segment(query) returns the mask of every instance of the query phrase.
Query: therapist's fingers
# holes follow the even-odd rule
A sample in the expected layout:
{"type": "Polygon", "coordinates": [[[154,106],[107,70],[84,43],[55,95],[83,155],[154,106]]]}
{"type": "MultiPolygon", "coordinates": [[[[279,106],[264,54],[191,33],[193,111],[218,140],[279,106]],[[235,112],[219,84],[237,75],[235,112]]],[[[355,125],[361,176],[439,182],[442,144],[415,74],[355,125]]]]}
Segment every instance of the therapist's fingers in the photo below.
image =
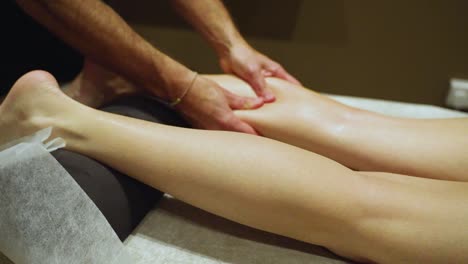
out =
{"type": "Polygon", "coordinates": [[[287,72],[282,66],[278,65],[279,66],[271,70],[271,75],[272,77],[276,77],[287,81],[297,85],[302,86],[302,84],[294,77],[287,72]]]}
{"type": "Polygon", "coordinates": [[[252,88],[258,96],[262,97],[265,102],[268,103],[273,102],[275,101],[275,97],[272,91],[267,85],[265,79],[266,75],[265,77],[264,69],[260,67],[257,65],[253,66],[249,66],[247,71],[242,78],[250,84],[252,88]]]}
{"type": "Polygon", "coordinates": [[[270,88],[266,85],[264,72],[265,68],[265,57],[248,45],[237,45],[236,47],[231,49],[228,53],[220,55],[220,63],[221,67],[226,73],[230,73],[235,75],[247,82],[258,96],[263,98],[264,102],[272,102],[276,99],[270,88]]]}
{"type": "Polygon", "coordinates": [[[233,110],[244,109],[256,109],[264,105],[264,101],[262,98],[258,97],[251,97],[239,96],[225,89],[223,89],[224,93],[229,105],[233,110]]]}
{"type": "Polygon", "coordinates": [[[236,116],[236,115],[233,114],[227,118],[225,121],[225,126],[224,130],[225,130],[240,132],[255,135],[259,135],[253,127],[236,116]]]}
{"type": "MultiPolygon", "coordinates": [[[[239,96],[225,89],[223,89],[227,101],[231,109],[236,110],[241,109],[245,110],[256,109],[263,106],[264,102],[262,98],[256,97],[249,97],[239,96]]],[[[236,131],[254,135],[258,135],[255,129],[249,124],[242,120],[231,111],[231,112],[225,114],[222,121],[220,123],[224,125],[224,130],[236,131]]]]}
{"type": "Polygon", "coordinates": [[[264,104],[262,98],[253,98],[237,96],[223,88],[216,83],[206,78],[199,76],[193,83],[192,87],[187,93],[181,102],[174,107],[191,123],[193,127],[212,130],[226,130],[247,133],[257,135],[256,131],[249,125],[234,115],[233,109],[248,109],[257,108],[264,104]]]}

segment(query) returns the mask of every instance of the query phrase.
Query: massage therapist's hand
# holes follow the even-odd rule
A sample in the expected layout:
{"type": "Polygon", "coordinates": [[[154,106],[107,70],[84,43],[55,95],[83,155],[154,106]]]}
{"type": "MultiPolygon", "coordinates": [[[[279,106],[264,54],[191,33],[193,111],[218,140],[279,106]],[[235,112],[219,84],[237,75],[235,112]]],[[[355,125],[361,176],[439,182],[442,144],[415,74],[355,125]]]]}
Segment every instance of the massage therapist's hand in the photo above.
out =
{"type": "Polygon", "coordinates": [[[213,130],[225,130],[241,132],[257,135],[254,129],[249,125],[238,118],[233,112],[233,110],[242,109],[254,109],[263,105],[263,100],[260,98],[240,97],[224,89],[214,82],[200,75],[198,75],[194,81],[192,86],[183,99],[176,107],[188,120],[194,127],[213,130]]]}
{"type": "Polygon", "coordinates": [[[263,98],[264,102],[273,102],[275,99],[274,95],[270,89],[266,86],[265,77],[276,77],[290,82],[296,84],[301,85],[299,81],[288,73],[281,65],[255,50],[251,46],[246,43],[238,44],[232,47],[227,51],[220,54],[220,63],[221,67],[226,73],[230,73],[236,75],[251,85],[257,95],[263,98]]]}

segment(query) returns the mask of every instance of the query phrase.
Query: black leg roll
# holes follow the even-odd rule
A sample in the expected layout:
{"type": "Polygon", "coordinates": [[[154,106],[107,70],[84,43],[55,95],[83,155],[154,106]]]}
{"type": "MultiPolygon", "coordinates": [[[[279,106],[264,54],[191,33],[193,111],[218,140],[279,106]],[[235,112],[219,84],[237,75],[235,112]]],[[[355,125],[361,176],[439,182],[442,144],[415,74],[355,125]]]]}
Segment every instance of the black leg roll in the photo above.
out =
{"type": "MultiPolygon", "coordinates": [[[[62,165],[89,196],[104,215],[121,240],[125,240],[160,199],[163,195],[163,193],[131,178],[97,161],[82,155],[65,150],[58,150],[52,154],[62,165]]],[[[186,127],[187,125],[177,114],[163,105],[156,102],[154,100],[142,98],[128,98],[121,101],[114,103],[102,110],[152,122],[186,127]]]]}

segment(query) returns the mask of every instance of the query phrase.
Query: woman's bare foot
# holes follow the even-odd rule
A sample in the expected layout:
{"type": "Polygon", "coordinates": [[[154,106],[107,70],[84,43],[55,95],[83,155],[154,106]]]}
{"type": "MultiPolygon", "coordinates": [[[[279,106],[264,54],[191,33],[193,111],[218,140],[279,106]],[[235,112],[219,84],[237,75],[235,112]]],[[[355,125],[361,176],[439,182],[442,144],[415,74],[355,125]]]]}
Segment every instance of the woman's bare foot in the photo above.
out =
{"type": "Polygon", "coordinates": [[[0,145],[10,141],[33,133],[43,128],[59,125],[62,120],[66,120],[67,113],[77,108],[78,104],[61,92],[56,80],[51,74],[43,71],[33,71],[24,75],[19,79],[15,83],[4,101],[0,106],[0,145]]]}
{"type": "Polygon", "coordinates": [[[87,59],[86,59],[81,73],[69,84],[64,87],[64,92],[73,99],[81,103],[91,107],[96,108],[109,103],[114,100],[123,96],[134,94],[138,92],[137,88],[133,84],[116,74],[87,59]]]}

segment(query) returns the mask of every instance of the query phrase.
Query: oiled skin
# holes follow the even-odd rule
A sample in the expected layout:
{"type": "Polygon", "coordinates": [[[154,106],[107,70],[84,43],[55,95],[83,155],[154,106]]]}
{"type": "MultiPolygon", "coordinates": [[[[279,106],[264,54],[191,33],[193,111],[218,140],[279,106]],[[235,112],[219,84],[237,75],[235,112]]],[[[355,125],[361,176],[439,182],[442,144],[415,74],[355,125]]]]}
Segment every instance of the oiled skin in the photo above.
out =
{"type": "MultiPolygon", "coordinates": [[[[293,100],[296,106],[277,91],[291,88],[274,79],[268,81],[277,92],[278,102],[264,107],[256,112],[237,112],[239,116],[249,122],[263,135],[301,146],[305,149],[262,137],[230,132],[196,130],[164,126],[98,111],[77,103],[60,92],[54,79],[47,73],[36,71],[23,76],[15,85],[0,109],[0,144],[44,127],[54,126],[54,136],[62,136],[67,142],[67,148],[99,160],[147,184],[162,190],[190,204],[245,225],[327,247],[339,254],[358,260],[385,263],[467,263],[468,231],[465,227],[468,220],[468,183],[419,178],[396,174],[372,172],[356,172],[330,159],[304,149],[315,150],[317,142],[330,138],[326,132],[337,130],[333,136],[341,135],[334,126],[349,117],[340,115],[351,109],[329,100],[318,97],[316,101],[310,101],[319,111],[304,109],[304,120],[294,121],[297,111],[316,95],[302,94],[293,100]],[[292,127],[315,115],[323,121],[323,127],[315,127],[312,122],[305,123],[302,131],[292,127]],[[295,114],[288,118],[287,110],[295,114]]],[[[317,150],[340,149],[341,144],[323,142],[317,150]]],[[[454,121],[449,124],[465,128],[465,120],[454,121]]],[[[464,178],[456,172],[449,172],[450,177],[464,178]]],[[[342,144],[350,144],[345,137],[342,144]]],[[[296,94],[294,90],[287,94],[296,94]]],[[[360,142],[366,148],[366,142],[360,142]]],[[[341,155],[346,160],[346,153],[341,155]]]]}
{"type": "MultiPolygon", "coordinates": [[[[432,119],[395,118],[350,107],[299,86],[277,79],[271,78],[266,81],[277,97],[277,101],[272,104],[268,104],[257,110],[237,111],[237,115],[250,124],[258,131],[265,136],[303,148],[328,157],[351,168],[361,171],[379,171],[406,174],[421,177],[461,181],[468,181],[468,118],[432,119]]],[[[239,94],[254,96],[246,83],[235,77],[227,75],[209,75],[208,77],[239,94]]]]}

